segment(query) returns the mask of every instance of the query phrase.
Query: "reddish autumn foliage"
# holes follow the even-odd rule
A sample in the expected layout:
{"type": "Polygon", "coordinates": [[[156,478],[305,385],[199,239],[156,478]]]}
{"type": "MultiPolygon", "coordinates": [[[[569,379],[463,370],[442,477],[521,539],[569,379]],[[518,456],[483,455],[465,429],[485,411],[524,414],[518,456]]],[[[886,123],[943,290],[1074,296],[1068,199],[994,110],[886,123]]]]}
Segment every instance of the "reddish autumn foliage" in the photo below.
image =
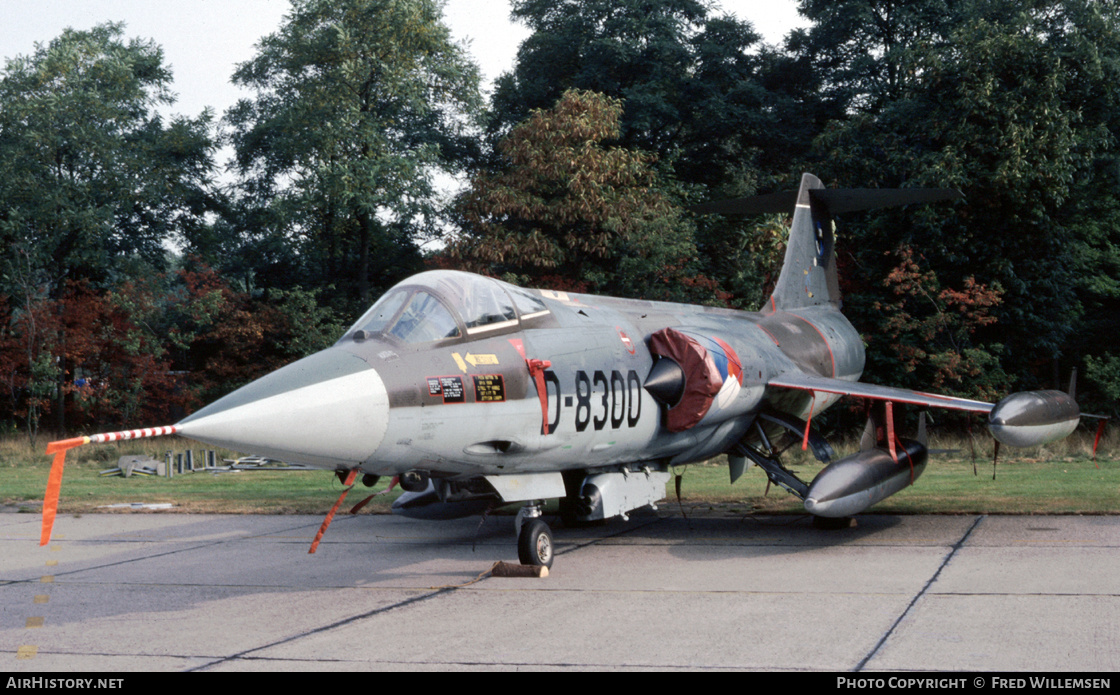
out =
{"type": "Polygon", "coordinates": [[[128,280],[111,291],[97,292],[84,282],[68,284],[59,299],[38,298],[17,308],[0,296],[0,416],[35,435],[41,425],[73,433],[169,424],[195,407],[331,342],[340,329],[328,311],[317,308],[311,293],[296,291],[255,298],[234,289],[211,269],[203,267],[169,278],[157,277],[128,280]]]}
{"type": "Polygon", "coordinates": [[[1001,302],[1002,292],[998,286],[992,287],[977,283],[973,277],[966,278],[964,289],[942,288],[934,272],[922,268],[920,256],[906,245],[891,252],[900,261],[882,282],[894,296],[894,302],[874,302],[874,310],[880,313],[879,334],[870,338],[870,342],[886,340],[890,348],[885,351],[907,374],[917,374],[922,388],[991,400],[998,399],[1010,384],[1010,379],[999,366],[997,345],[983,349],[973,344],[971,337],[978,328],[996,323],[991,310],[1001,302]]]}
{"type": "Polygon", "coordinates": [[[160,337],[146,325],[139,311],[150,298],[135,284],[127,283],[116,293],[96,293],[84,282],[67,283],[59,299],[36,298],[13,310],[5,300],[0,321],[0,381],[3,385],[2,404],[8,417],[23,425],[33,437],[42,423],[75,430],[120,426],[133,421],[164,422],[184,405],[181,384],[172,370],[160,337]]]}
{"type": "Polygon", "coordinates": [[[305,355],[328,346],[343,329],[329,310],[316,306],[314,294],[302,291],[274,292],[257,298],[235,289],[209,267],[201,266],[194,270],[179,273],[185,291],[175,308],[179,316],[171,332],[180,352],[181,367],[189,373],[189,388],[196,399],[207,402],[305,355]]]}

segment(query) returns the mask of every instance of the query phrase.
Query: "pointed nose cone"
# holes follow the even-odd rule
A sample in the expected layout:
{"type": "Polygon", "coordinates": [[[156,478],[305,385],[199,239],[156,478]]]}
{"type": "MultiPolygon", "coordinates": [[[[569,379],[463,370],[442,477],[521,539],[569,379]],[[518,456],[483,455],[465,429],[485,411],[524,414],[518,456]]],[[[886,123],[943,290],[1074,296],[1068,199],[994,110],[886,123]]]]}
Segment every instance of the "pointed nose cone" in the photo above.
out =
{"type": "Polygon", "coordinates": [[[257,380],[205,407],[177,424],[179,433],[190,438],[243,453],[263,455],[288,462],[332,468],[340,466],[351,467],[369,459],[380,444],[387,429],[389,409],[387,392],[379,375],[363,359],[343,350],[331,348],[300,360],[257,380]]]}

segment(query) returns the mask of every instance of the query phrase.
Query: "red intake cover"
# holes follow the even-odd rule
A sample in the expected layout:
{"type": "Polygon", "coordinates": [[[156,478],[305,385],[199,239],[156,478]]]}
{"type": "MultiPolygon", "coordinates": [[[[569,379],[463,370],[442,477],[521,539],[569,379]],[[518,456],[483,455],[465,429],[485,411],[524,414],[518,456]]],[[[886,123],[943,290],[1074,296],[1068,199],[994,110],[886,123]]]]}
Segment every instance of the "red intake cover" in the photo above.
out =
{"type": "Polygon", "coordinates": [[[667,426],[670,432],[680,432],[691,428],[702,420],[722,386],[723,380],[711,356],[696,340],[672,328],[666,328],[652,334],[649,339],[649,349],[652,354],[673,359],[683,370],[685,377],[685,387],[680,401],[667,411],[667,426]]]}

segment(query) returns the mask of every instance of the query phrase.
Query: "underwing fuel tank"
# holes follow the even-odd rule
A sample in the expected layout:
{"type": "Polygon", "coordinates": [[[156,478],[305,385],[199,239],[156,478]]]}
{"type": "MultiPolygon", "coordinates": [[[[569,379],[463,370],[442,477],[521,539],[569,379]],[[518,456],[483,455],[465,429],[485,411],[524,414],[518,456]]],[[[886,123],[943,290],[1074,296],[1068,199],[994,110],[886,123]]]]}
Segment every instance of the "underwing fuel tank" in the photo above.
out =
{"type": "Polygon", "coordinates": [[[806,510],[817,516],[837,518],[850,516],[858,513],[913,483],[924,470],[927,460],[927,448],[919,442],[903,439],[896,448],[897,463],[886,449],[876,447],[844,458],[825,467],[810,484],[804,503],[806,510]]]}
{"type": "Polygon", "coordinates": [[[1039,446],[1066,437],[1077,427],[1080,417],[1079,407],[1071,395],[1057,390],[1017,392],[1000,401],[989,413],[989,430],[996,440],[1009,446],[1020,447],[1039,446]]]}

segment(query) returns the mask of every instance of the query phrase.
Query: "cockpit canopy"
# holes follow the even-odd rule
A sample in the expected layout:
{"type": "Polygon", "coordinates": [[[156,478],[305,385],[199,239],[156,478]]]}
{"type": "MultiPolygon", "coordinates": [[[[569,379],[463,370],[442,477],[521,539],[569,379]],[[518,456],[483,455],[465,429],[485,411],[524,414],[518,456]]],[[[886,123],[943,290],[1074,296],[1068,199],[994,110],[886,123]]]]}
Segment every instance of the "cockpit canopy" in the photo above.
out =
{"type": "Polygon", "coordinates": [[[456,339],[472,339],[519,328],[522,321],[547,315],[550,311],[539,298],[520,288],[494,279],[459,271],[439,270],[426,272],[409,278],[391,289],[345,333],[343,339],[362,340],[377,337],[407,344],[417,344],[456,339]]]}

